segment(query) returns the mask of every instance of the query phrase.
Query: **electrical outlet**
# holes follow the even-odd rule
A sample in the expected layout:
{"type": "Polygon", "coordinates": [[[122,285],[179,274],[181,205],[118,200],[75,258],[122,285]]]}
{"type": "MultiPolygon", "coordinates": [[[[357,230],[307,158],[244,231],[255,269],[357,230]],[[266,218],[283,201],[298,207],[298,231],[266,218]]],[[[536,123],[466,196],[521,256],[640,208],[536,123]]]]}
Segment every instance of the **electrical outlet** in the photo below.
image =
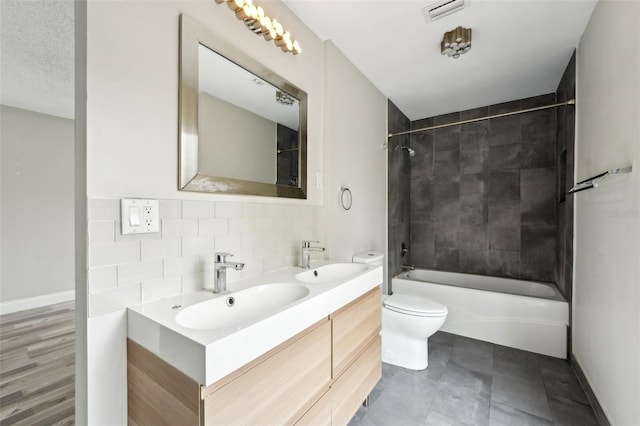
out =
{"type": "Polygon", "coordinates": [[[122,235],[131,234],[154,233],[160,231],[159,208],[159,204],[158,200],[135,199],[121,199],[121,213],[122,235]]]}

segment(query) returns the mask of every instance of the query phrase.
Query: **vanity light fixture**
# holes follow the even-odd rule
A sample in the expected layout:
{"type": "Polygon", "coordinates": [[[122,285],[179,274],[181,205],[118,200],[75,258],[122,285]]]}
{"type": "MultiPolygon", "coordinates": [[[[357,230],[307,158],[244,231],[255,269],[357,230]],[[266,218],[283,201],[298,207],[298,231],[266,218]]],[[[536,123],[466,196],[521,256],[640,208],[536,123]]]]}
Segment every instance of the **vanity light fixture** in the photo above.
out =
{"type": "Polygon", "coordinates": [[[283,51],[295,55],[301,53],[301,47],[297,40],[292,40],[290,33],[286,31],[282,24],[275,19],[266,16],[262,7],[254,5],[252,0],[216,0],[217,3],[227,3],[230,9],[234,11],[237,18],[243,22],[247,28],[257,35],[264,37],[266,41],[274,41],[276,45],[283,51]]]}
{"type": "Polygon", "coordinates": [[[445,33],[441,42],[441,54],[446,55],[455,59],[459,58],[463,54],[467,53],[471,48],[471,42],[472,30],[459,26],[455,29],[445,33]]]}

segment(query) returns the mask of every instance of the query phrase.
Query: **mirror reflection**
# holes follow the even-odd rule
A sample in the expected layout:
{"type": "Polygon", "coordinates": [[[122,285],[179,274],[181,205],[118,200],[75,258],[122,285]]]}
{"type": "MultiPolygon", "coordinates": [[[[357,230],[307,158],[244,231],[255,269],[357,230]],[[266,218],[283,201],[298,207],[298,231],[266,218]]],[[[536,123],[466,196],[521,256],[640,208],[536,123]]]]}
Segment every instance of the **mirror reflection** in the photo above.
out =
{"type": "Polygon", "coordinates": [[[307,149],[307,93],[303,91],[204,25],[182,14],[180,20],[179,145],[178,182],[180,190],[189,191],[306,199],[307,149]]]}
{"type": "Polygon", "coordinates": [[[203,45],[199,43],[198,56],[198,128],[199,142],[198,171],[203,174],[272,184],[298,186],[298,170],[300,101],[296,98],[244,69],[203,45]]]}

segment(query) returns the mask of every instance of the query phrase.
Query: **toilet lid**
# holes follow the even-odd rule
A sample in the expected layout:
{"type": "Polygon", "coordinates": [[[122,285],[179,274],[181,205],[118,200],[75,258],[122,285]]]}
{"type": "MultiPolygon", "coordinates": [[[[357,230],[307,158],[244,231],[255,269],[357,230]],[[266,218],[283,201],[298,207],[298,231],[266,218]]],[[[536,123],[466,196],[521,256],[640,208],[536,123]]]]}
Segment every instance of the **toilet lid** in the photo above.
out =
{"type": "Polygon", "coordinates": [[[447,307],[430,299],[423,297],[399,293],[395,293],[384,300],[384,307],[394,311],[411,315],[422,316],[442,316],[448,313],[447,307]]]}

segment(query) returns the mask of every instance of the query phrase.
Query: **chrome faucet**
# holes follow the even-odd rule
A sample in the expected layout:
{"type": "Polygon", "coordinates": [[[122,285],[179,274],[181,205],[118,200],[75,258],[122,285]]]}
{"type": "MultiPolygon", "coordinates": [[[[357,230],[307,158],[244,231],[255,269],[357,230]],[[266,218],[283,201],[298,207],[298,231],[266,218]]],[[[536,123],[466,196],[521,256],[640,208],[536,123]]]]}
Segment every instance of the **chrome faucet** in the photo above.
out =
{"type": "Polygon", "coordinates": [[[228,262],[226,258],[234,256],[232,254],[224,252],[215,252],[215,276],[213,293],[219,293],[226,292],[226,285],[227,283],[226,278],[226,274],[227,268],[233,268],[239,271],[244,268],[244,263],[228,262]]]}
{"type": "Polygon", "coordinates": [[[310,243],[319,243],[319,241],[302,240],[302,262],[301,267],[304,269],[310,269],[310,263],[311,251],[317,251],[324,252],[326,248],[322,247],[312,247],[310,243]]]}

